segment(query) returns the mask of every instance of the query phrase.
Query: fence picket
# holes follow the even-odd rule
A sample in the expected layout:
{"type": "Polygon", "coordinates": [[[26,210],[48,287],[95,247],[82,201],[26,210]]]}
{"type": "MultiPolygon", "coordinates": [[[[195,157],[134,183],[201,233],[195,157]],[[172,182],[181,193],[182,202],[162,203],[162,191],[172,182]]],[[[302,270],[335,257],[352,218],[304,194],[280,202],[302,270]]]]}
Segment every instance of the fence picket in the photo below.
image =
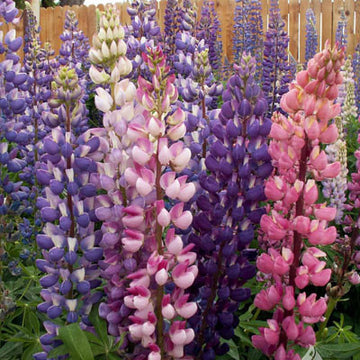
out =
{"type": "Polygon", "coordinates": [[[298,47],[299,31],[298,20],[300,8],[298,1],[299,0],[290,0],[289,7],[289,49],[292,56],[297,60],[298,58],[298,47]]]}
{"type": "Polygon", "coordinates": [[[332,40],[333,26],[332,0],[322,0],[322,48],[323,48],[326,41],[327,40],[332,40]]]}
{"type": "MultiPolygon", "coordinates": [[[[303,61],[305,49],[306,33],[305,28],[306,20],[305,13],[310,6],[313,10],[316,18],[316,26],[319,37],[319,49],[322,49],[327,38],[334,43],[337,24],[343,7],[348,20],[347,32],[348,36],[347,54],[352,54],[360,38],[360,0],[279,0],[280,13],[286,24],[285,28],[289,35],[289,50],[294,58],[303,61]]],[[[96,30],[96,8],[93,4],[89,6],[81,6],[46,8],[40,8],[40,23],[41,29],[40,38],[43,43],[50,42],[57,55],[61,42],[59,37],[63,30],[66,9],[74,10],[79,21],[79,28],[92,42],[92,37],[96,30]]],[[[223,56],[232,59],[232,40],[236,0],[215,0],[215,7],[221,23],[221,40],[223,44],[223,56]]],[[[261,14],[263,19],[264,34],[266,32],[268,23],[268,13],[270,5],[270,0],[261,0],[262,4],[261,14]]],[[[125,26],[130,24],[130,18],[126,11],[128,3],[117,5],[121,15],[121,23],[125,26]]],[[[166,0],[160,0],[157,17],[159,24],[163,29],[163,17],[165,12],[166,0]]],[[[20,21],[15,27],[18,36],[24,36],[24,21],[22,17],[20,21]]],[[[200,16],[203,0],[193,0],[196,5],[200,16]]],[[[101,11],[105,10],[105,5],[101,4],[96,7],[101,11]]],[[[1,29],[6,32],[10,25],[4,24],[1,29]]],[[[21,50],[19,54],[23,58],[21,50]]]]}

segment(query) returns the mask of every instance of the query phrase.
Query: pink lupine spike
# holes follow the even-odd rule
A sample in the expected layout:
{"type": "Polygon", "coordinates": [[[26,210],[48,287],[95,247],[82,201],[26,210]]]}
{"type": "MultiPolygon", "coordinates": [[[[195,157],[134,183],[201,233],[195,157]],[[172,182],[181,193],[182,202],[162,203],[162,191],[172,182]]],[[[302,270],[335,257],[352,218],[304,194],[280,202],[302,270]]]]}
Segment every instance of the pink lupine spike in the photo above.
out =
{"type": "Polygon", "coordinates": [[[152,275],[156,273],[160,264],[163,260],[163,256],[158,254],[157,252],[153,252],[149,258],[147,262],[147,271],[149,275],[152,275]]]}
{"type": "Polygon", "coordinates": [[[318,189],[314,180],[311,179],[307,181],[306,185],[305,183],[304,196],[304,200],[305,204],[310,205],[314,204],[317,201],[318,197],[318,189]]]}
{"type": "Polygon", "coordinates": [[[334,124],[330,124],[326,129],[325,131],[324,131],[320,134],[319,139],[322,143],[326,144],[330,144],[334,142],[338,137],[338,130],[336,125],[334,124]]]}
{"type": "Polygon", "coordinates": [[[271,345],[275,345],[278,343],[280,334],[280,328],[278,323],[276,320],[270,319],[272,320],[267,320],[267,322],[269,326],[268,328],[264,328],[264,336],[266,341],[271,345]]]}
{"type": "Polygon", "coordinates": [[[299,85],[303,88],[306,86],[309,81],[309,76],[308,71],[304,70],[302,70],[296,74],[296,80],[299,85]]]}
{"type": "Polygon", "coordinates": [[[298,298],[299,310],[303,321],[309,324],[315,323],[320,321],[327,308],[326,301],[324,298],[320,298],[320,299],[316,301],[316,294],[311,294],[308,298],[302,296],[299,301],[300,294],[298,298]]]}
{"type": "Polygon", "coordinates": [[[139,138],[137,141],[137,145],[134,146],[132,150],[132,157],[134,161],[143,166],[144,165],[148,162],[153,154],[154,149],[153,148],[153,143],[151,142],[147,139],[143,138],[139,138]]]}
{"type": "Polygon", "coordinates": [[[268,199],[275,201],[281,200],[284,196],[286,193],[286,184],[282,181],[280,177],[273,177],[275,178],[271,179],[265,183],[265,195],[266,195],[268,199]]]}
{"type": "Polygon", "coordinates": [[[159,142],[159,153],[158,158],[161,164],[164,165],[168,165],[170,160],[172,156],[170,151],[168,147],[168,139],[163,137],[158,140],[159,142]]]}
{"type": "Polygon", "coordinates": [[[273,123],[269,136],[277,140],[285,140],[289,138],[291,134],[283,128],[283,127],[276,123],[273,123]]]}
{"type": "Polygon", "coordinates": [[[265,290],[262,290],[255,296],[254,305],[259,308],[267,311],[272,309],[280,302],[282,294],[282,290],[280,287],[272,285],[271,287],[265,290]]]}
{"type": "Polygon", "coordinates": [[[310,156],[310,160],[311,164],[315,169],[320,171],[325,169],[328,164],[326,152],[322,150],[321,151],[319,146],[315,146],[311,152],[310,156]]]}
{"type": "Polygon", "coordinates": [[[336,215],[337,209],[335,208],[327,207],[323,207],[325,208],[314,209],[314,213],[315,217],[319,220],[323,220],[330,221],[334,220],[336,215]]]}
{"type": "Polygon", "coordinates": [[[294,287],[292,286],[286,286],[285,288],[285,292],[282,301],[282,303],[285,309],[289,311],[293,309],[296,303],[296,301],[294,295],[294,287]]]}

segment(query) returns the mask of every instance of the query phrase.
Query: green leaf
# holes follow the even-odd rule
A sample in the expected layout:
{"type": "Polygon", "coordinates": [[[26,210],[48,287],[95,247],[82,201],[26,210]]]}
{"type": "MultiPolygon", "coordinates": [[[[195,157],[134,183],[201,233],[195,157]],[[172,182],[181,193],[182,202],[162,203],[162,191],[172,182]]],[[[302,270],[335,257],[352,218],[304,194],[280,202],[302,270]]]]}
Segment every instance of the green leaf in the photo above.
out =
{"type": "Polygon", "coordinates": [[[360,343],[345,343],[341,344],[320,344],[316,345],[316,349],[324,359],[347,359],[354,355],[358,354],[360,351],[360,343]]]}
{"type": "Polygon", "coordinates": [[[106,347],[111,347],[107,330],[107,326],[106,321],[100,318],[98,310],[98,306],[95,307],[94,306],[89,316],[90,322],[94,325],[96,332],[104,345],[108,346],[106,347]]]}
{"type": "Polygon", "coordinates": [[[60,326],[59,332],[59,336],[66,346],[70,355],[72,360],[94,360],[93,354],[89,343],[87,338],[83,331],[77,323],[76,323],[61,327],[60,326]]]}
{"type": "Polygon", "coordinates": [[[67,346],[66,347],[63,343],[62,345],[56,347],[49,352],[49,357],[55,357],[67,355],[69,352],[67,346]]]}
{"type": "Polygon", "coordinates": [[[5,360],[10,359],[10,357],[11,355],[14,360],[14,356],[19,355],[22,353],[22,346],[24,345],[18,342],[6,342],[5,345],[0,348],[0,359],[5,360]]]}
{"type": "Polygon", "coordinates": [[[33,354],[38,352],[42,351],[40,344],[38,342],[26,348],[22,355],[21,360],[33,360],[33,354]]]}

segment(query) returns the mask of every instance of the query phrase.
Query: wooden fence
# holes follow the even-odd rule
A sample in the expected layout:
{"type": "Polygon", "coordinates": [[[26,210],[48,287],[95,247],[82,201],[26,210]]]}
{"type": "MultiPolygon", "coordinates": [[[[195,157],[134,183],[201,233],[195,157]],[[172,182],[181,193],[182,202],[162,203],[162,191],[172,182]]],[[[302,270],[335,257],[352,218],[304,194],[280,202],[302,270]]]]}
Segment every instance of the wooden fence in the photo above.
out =
{"type": "MultiPolygon", "coordinates": [[[[345,11],[348,22],[347,28],[348,34],[348,41],[347,54],[353,54],[356,45],[360,40],[360,0],[279,0],[281,15],[285,22],[290,38],[289,49],[293,57],[298,60],[304,61],[305,51],[305,39],[306,9],[312,8],[316,17],[316,25],[320,40],[320,50],[327,39],[334,43],[337,24],[341,15],[341,10],[345,11]]],[[[96,7],[92,5],[87,7],[83,6],[44,8],[40,10],[41,42],[50,42],[57,54],[61,44],[60,36],[62,32],[66,10],[71,9],[76,12],[79,23],[79,27],[91,41],[96,28],[96,7]]],[[[236,4],[235,0],[215,0],[215,7],[220,19],[222,30],[222,38],[224,53],[228,58],[232,59],[232,43],[233,21],[236,4]]],[[[270,0],[262,0],[262,13],[264,28],[266,30],[268,19],[268,11],[270,4],[270,0]]],[[[117,4],[121,12],[121,20],[123,25],[127,25],[131,22],[126,10],[128,4],[117,4]]],[[[162,27],[166,4],[166,0],[161,0],[158,5],[157,19],[162,27]]],[[[23,21],[20,21],[16,28],[18,36],[22,36],[24,28],[23,21]]],[[[194,0],[200,12],[202,0],[194,0]]],[[[99,10],[104,10],[104,5],[98,5],[99,10]]]]}

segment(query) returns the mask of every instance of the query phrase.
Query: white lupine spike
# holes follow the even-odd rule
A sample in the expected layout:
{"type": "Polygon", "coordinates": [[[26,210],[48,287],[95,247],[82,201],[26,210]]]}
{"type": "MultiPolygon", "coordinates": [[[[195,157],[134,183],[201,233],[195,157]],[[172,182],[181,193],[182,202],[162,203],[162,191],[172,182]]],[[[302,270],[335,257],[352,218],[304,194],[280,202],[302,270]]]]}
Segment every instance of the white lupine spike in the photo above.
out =
{"type": "Polygon", "coordinates": [[[110,41],[114,39],[114,35],[112,29],[110,27],[107,29],[106,36],[108,41],[110,41]]]}
{"type": "Polygon", "coordinates": [[[102,27],[101,27],[97,35],[99,40],[102,42],[106,40],[106,36],[107,36],[105,29],[102,27]]]}
{"type": "Polygon", "coordinates": [[[102,45],[101,51],[104,58],[106,59],[110,57],[110,50],[107,44],[105,43],[107,42],[103,42],[102,45]]]}

